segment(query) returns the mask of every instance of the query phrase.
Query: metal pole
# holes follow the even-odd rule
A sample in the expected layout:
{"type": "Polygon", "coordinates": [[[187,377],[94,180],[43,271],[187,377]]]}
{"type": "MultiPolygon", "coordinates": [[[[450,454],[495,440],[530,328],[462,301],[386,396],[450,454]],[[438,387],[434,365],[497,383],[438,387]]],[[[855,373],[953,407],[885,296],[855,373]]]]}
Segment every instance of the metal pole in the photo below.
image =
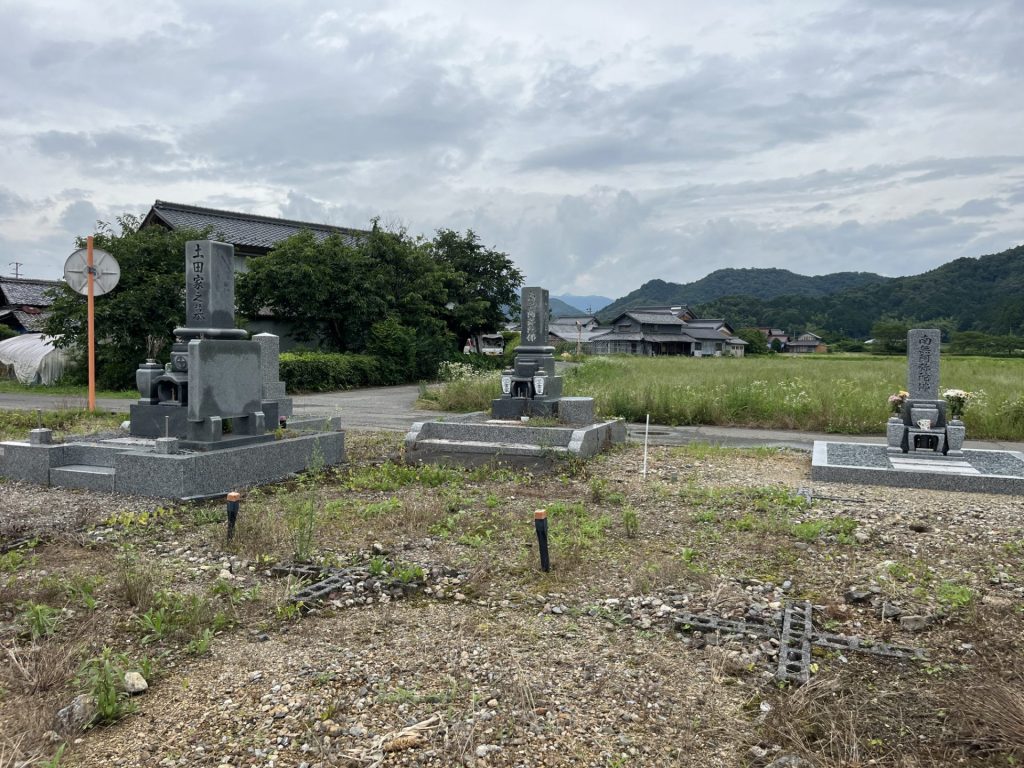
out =
{"type": "Polygon", "coordinates": [[[547,537],[548,529],[547,512],[543,510],[536,510],[534,514],[536,533],[539,545],[541,569],[545,572],[549,572],[550,568],[547,537]]]}
{"type": "Polygon", "coordinates": [[[88,407],[90,412],[95,412],[96,403],[95,386],[95,342],[94,319],[94,245],[93,236],[89,235],[87,239],[87,333],[88,355],[88,407]]]}

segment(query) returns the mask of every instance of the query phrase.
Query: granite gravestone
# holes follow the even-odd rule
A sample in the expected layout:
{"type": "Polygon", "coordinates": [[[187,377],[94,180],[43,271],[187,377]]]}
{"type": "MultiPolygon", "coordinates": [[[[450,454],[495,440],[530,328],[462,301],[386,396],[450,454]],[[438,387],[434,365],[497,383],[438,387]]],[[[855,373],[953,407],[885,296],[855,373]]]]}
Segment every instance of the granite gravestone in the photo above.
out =
{"type": "Polygon", "coordinates": [[[248,332],[234,327],[234,287],[233,246],[208,240],[187,242],[185,253],[186,293],[186,325],[173,330],[176,340],[171,351],[171,361],[161,374],[148,362],[138,370],[137,379],[142,397],[132,408],[132,434],[153,437],[164,435],[187,438],[186,447],[202,450],[266,438],[267,419],[276,427],[277,403],[263,400],[263,378],[260,343],[248,340],[248,332]],[[231,438],[223,441],[225,422],[231,418],[231,438]]]}
{"type": "Polygon", "coordinates": [[[917,456],[928,458],[944,458],[948,450],[947,443],[946,402],[938,396],[940,363],[940,331],[936,329],[911,329],[907,337],[908,360],[907,377],[907,397],[898,421],[890,422],[887,426],[888,452],[893,453],[913,453],[917,456]]]}
{"type": "Polygon", "coordinates": [[[553,417],[558,415],[558,406],[562,390],[562,378],[555,375],[554,348],[548,344],[549,292],[541,287],[526,287],[521,292],[521,343],[517,349],[513,368],[504,370],[501,377],[502,397],[492,400],[492,414],[495,419],[518,419],[524,416],[553,417]]]}
{"type": "Polygon", "coordinates": [[[293,400],[286,396],[286,384],[280,380],[280,341],[278,336],[268,333],[254,334],[252,340],[259,344],[261,349],[262,383],[262,400],[267,401],[275,401],[278,405],[278,416],[282,419],[288,419],[293,414],[293,400]]]}

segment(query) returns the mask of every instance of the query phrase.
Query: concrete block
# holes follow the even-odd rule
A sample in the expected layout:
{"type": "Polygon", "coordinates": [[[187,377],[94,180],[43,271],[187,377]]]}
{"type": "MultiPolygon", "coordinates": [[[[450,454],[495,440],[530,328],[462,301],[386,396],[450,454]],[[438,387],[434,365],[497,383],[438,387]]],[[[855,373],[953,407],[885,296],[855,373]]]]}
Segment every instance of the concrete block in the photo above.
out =
{"type": "Polygon", "coordinates": [[[559,401],[558,414],[559,421],[566,424],[581,425],[594,423],[595,419],[594,399],[587,397],[564,397],[559,401]]]}

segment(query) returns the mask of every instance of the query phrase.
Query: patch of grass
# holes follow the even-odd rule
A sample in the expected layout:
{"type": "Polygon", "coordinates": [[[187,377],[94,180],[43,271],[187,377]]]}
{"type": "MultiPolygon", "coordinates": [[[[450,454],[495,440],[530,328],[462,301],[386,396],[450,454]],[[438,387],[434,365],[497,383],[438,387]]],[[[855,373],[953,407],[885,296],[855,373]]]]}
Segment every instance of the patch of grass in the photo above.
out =
{"type": "Polygon", "coordinates": [[[815,541],[823,536],[834,535],[843,543],[852,543],[851,537],[858,525],[858,521],[842,516],[838,516],[832,519],[822,520],[810,520],[794,524],[791,529],[792,535],[798,539],[809,543],[815,541]]]}
{"type": "Polygon", "coordinates": [[[97,431],[104,431],[116,429],[126,417],[125,413],[112,414],[99,411],[91,412],[84,408],[43,411],[39,417],[35,411],[0,410],[0,440],[27,440],[29,431],[37,427],[40,419],[43,427],[53,430],[56,437],[71,434],[80,434],[97,431]]]}
{"type": "Polygon", "coordinates": [[[294,557],[299,562],[311,562],[316,544],[319,517],[315,498],[311,494],[300,493],[283,501],[285,523],[287,527],[294,557]]]}
{"type": "Polygon", "coordinates": [[[347,480],[346,485],[350,490],[394,491],[406,486],[417,484],[432,488],[436,487],[461,484],[464,474],[459,470],[441,465],[426,464],[417,466],[412,466],[388,461],[372,467],[361,467],[352,471],[347,480]]]}
{"type": "Polygon", "coordinates": [[[17,617],[18,622],[24,633],[34,641],[40,638],[51,636],[55,633],[60,622],[62,614],[61,609],[50,606],[44,603],[37,603],[29,601],[23,604],[17,617]]]}
{"type": "Polygon", "coordinates": [[[146,563],[141,563],[133,549],[126,546],[122,550],[118,563],[118,581],[117,586],[124,599],[133,607],[143,611],[148,610],[152,604],[155,596],[158,578],[155,568],[146,563]]]}
{"type": "Polygon", "coordinates": [[[976,598],[976,594],[974,590],[968,586],[951,581],[941,581],[936,588],[936,597],[942,605],[952,610],[959,610],[967,608],[973,603],[976,598]]]}
{"type": "Polygon", "coordinates": [[[0,555],[0,573],[14,573],[25,567],[34,567],[39,557],[35,555],[26,556],[22,551],[16,549],[0,555]]]}
{"type": "Polygon", "coordinates": [[[128,528],[136,526],[146,526],[151,524],[164,523],[175,520],[176,509],[159,506],[154,509],[137,511],[127,510],[116,512],[104,520],[104,525],[128,528]]]}
{"type": "Polygon", "coordinates": [[[403,508],[402,502],[396,498],[390,498],[383,501],[370,503],[360,507],[357,513],[361,519],[366,520],[401,512],[403,508]]]}
{"type": "Polygon", "coordinates": [[[567,563],[573,563],[584,553],[604,541],[606,529],[611,525],[611,519],[605,515],[593,516],[587,512],[582,502],[569,503],[565,502],[556,502],[546,506],[548,517],[548,535],[553,561],[557,556],[567,563]]]}

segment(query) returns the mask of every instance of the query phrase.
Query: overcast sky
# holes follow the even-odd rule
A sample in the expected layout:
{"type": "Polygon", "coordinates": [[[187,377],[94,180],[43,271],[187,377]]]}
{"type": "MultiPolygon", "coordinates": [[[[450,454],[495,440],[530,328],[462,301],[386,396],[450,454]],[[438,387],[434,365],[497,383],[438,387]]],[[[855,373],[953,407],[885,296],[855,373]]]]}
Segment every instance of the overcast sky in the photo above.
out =
{"type": "Polygon", "coordinates": [[[653,277],[684,283],[723,267],[784,267],[806,275],[858,269],[890,275],[916,274],[958,257],[997,252],[1024,242],[1024,3],[905,0],[815,2],[758,0],[472,3],[449,0],[342,2],[169,1],[0,2],[0,273],[16,260],[28,276],[59,277],[75,236],[124,212],[144,214],[156,199],[363,228],[373,216],[429,236],[439,227],[476,230],[485,244],[509,253],[532,283],[560,293],[623,295],[653,277]]]}

